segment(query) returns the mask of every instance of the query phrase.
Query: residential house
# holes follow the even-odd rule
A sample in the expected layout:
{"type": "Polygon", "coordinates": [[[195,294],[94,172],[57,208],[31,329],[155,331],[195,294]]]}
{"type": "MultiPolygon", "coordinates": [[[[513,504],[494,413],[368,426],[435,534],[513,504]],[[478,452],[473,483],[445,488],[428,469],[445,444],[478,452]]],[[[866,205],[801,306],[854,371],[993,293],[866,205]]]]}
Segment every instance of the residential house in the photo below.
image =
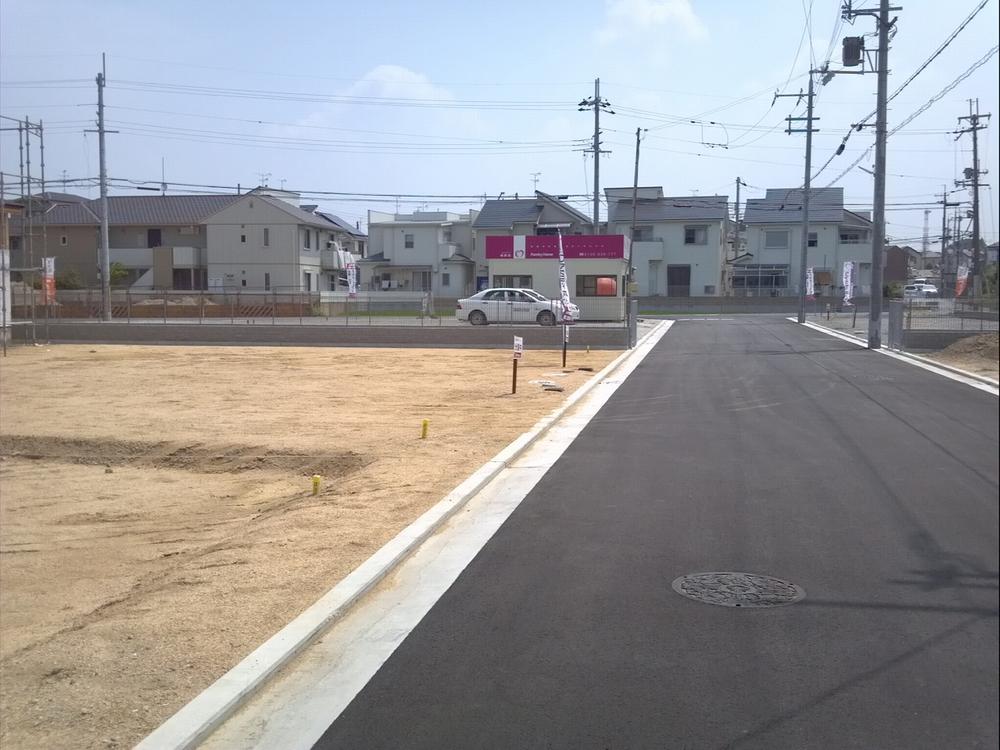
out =
{"type": "MultiPolygon", "coordinates": [[[[205,217],[237,199],[236,195],[138,195],[140,196],[108,196],[109,252],[111,263],[123,266],[128,273],[128,283],[140,288],[175,289],[204,289],[206,236],[202,222],[205,217]]],[[[100,282],[99,262],[100,200],[62,194],[32,195],[32,203],[39,207],[12,227],[15,268],[39,264],[42,257],[55,257],[57,278],[73,273],[84,286],[98,286],[100,282]]]]}
{"type": "Polygon", "coordinates": [[[472,292],[474,285],[474,262],[469,254],[473,245],[472,224],[477,214],[476,210],[461,214],[444,211],[417,211],[409,214],[389,213],[370,210],[368,219],[369,254],[358,262],[361,288],[372,291],[431,293],[436,297],[460,298],[472,292]]]}
{"type": "Polygon", "coordinates": [[[725,265],[727,249],[731,246],[727,196],[697,196],[665,197],[662,187],[643,187],[636,191],[637,199],[633,207],[633,188],[609,188],[605,190],[609,208],[608,232],[632,235],[631,258],[638,295],[679,297],[720,295],[725,293],[725,265]],[[635,232],[631,232],[633,217],[635,221],[635,232]]]}
{"type": "MultiPolygon", "coordinates": [[[[799,294],[802,223],[802,189],[767,189],[765,198],[747,200],[744,221],[746,228],[748,257],[732,266],[732,286],[734,294],[783,296],[799,294]]],[[[807,244],[807,266],[813,267],[816,293],[825,295],[840,294],[843,263],[851,261],[856,263],[854,295],[866,296],[870,293],[871,271],[872,223],[867,213],[845,210],[843,202],[843,188],[815,188],[811,190],[807,244]]]]}
{"type": "Polygon", "coordinates": [[[499,266],[495,263],[490,263],[486,251],[486,241],[487,237],[539,236],[554,235],[561,231],[564,236],[585,235],[593,234],[593,225],[590,218],[558,197],[536,190],[533,198],[502,198],[487,200],[472,223],[474,238],[472,257],[475,263],[476,290],[491,286],[538,287],[532,273],[515,274],[498,270],[509,265],[505,262],[499,266]]]}
{"type": "Polygon", "coordinates": [[[345,248],[364,250],[364,234],[332,215],[316,211],[316,205],[298,205],[298,194],[259,188],[235,199],[203,220],[208,248],[206,270],[209,290],[330,291],[344,288],[346,284],[346,267],[354,258],[354,254],[345,248]]]}

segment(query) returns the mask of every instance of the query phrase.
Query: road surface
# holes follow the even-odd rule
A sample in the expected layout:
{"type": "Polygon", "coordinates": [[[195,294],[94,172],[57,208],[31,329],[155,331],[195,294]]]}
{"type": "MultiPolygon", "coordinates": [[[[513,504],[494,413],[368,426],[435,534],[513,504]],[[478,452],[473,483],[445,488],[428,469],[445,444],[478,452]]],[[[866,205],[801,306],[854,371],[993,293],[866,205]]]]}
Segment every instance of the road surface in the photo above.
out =
{"type": "Polygon", "coordinates": [[[677,322],[314,747],[330,748],[995,748],[998,743],[998,400],[995,396],[783,320],[759,319],[677,322]],[[708,605],[682,597],[670,585],[679,576],[706,571],[741,571],[775,576],[804,588],[805,599],[789,606],[752,609],[708,605]]]}

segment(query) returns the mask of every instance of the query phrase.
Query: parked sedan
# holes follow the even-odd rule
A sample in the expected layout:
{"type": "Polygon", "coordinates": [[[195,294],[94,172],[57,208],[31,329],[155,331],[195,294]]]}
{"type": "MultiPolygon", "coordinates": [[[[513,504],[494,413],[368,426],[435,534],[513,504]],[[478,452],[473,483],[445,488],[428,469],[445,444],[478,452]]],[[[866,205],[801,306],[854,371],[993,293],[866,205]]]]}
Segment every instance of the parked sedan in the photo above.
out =
{"type": "MultiPolygon", "coordinates": [[[[541,325],[556,325],[561,320],[561,303],[557,300],[550,300],[533,289],[501,288],[494,288],[482,291],[468,298],[459,300],[456,307],[456,318],[461,321],[467,321],[473,325],[485,325],[491,323],[537,323],[541,325]]],[[[571,323],[579,319],[580,311],[576,305],[571,304],[569,308],[571,323]]]]}

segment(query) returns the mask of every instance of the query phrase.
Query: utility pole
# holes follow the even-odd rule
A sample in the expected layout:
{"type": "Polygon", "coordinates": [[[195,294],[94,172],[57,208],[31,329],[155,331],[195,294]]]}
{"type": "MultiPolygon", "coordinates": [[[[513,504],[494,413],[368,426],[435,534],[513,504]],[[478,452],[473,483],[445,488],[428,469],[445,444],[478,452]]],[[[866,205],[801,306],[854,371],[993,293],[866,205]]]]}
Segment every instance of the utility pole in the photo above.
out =
{"type": "Polygon", "coordinates": [[[942,200],[938,202],[942,205],[942,216],[941,223],[942,233],[941,244],[942,266],[942,285],[944,285],[944,275],[946,274],[950,277],[952,293],[954,293],[955,283],[955,278],[952,278],[953,274],[953,264],[950,255],[953,256],[955,251],[948,251],[948,209],[960,204],[947,201],[949,193],[947,186],[942,186],[942,200]]]}
{"type": "Polygon", "coordinates": [[[99,172],[101,215],[100,234],[100,266],[102,290],[102,319],[109,322],[112,318],[110,281],[110,262],[107,187],[106,153],[104,112],[105,58],[102,52],[102,72],[98,74],[96,81],[98,89],[98,125],[99,147],[99,172]]]}
{"type": "Polygon", "coordinates": [[[971,132],[973,144],[973,166],[964,170],[965,180],[955,183],[959,186],[968,187],[971,183],[973,203],[972,228],[972,256],[973,296],[979,298],[983,292],[983,264],[981,260],[980,235],[980,214],[979,189],[981,185],[979,177],[988,173],[979,169],[978,144],[978,131],[988,127],[979,123],[981,118],[990,119],[990,114],[980,115],[978,98],[975,102],[975,111],[973,111],[973,100],[969,99],[969,115],[958,118],[959,122],[968,121],[969,127],[956,131],[958,140],[962,134],[971,132]]]}
{"type": "Polygon", "coordinates": [[[590,99],[583,99],[578,106],[578,111],[584,111],[590,108],[594,109],[594,131],[591,149],[584,151],[588,153],[594,153],[595,164],[594,169],[593,223],[593,234],[599,234],[600,180],[599,160],[601,154],[610,152],[601,150],[600,133],[600,114],[602,110],[610,114],[614,114],[609,102],[600,97],[600,81],[598,77],[595,81],[594,97],[590,99]]]}
{"type": "MultiPolygon", "coordinates": [[[[626,273],[625,305],[626,325],[627,330],[631,332],[631,289],[633,281],[633,250],[632,246],[635,241],[637,212],[639,165],[640,147],[642,128],[636,128],[636,138],[634,176],[632,200],[632,215],[630,229],[626,273]]],[[[629,335],[629,345],[632,345],[630,332],[629,335]]]]}
{"type": "MultiPolygon", "coordinates": [[[[814,76],[818,71],[811,70],[809,74],[808,91],[806,95],[807,111],[806,117],[787,117],[786,134],[806,132],[806,146],[804,180],[802,192],[802,212],[799,281],[799,299],[797,320],[800,324],[805,323],[805,304],[806,292],[809,214],[811,182],[812,133],[819,130],[812,127],[816,119],[813,115],[814,95],[814,76]],[[806,128],[793,128],[791,123],[805,120],[806,128]]],[[[794,96],[801,102],[803,96],[800,90],[800,94],[776,94],[775,98],[794,96]]]]}

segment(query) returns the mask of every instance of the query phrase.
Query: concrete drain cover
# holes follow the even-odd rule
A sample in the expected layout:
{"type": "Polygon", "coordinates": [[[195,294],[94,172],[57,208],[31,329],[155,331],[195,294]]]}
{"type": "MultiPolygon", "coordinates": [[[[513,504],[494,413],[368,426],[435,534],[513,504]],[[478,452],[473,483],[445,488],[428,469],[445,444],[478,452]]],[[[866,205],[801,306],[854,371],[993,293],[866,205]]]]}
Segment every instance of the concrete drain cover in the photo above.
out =
{"type": "Polygon", "coordinates": [[[706,572],[682,576],[674,580],[672,586],[677,593],[700,602],[721,606],[748,608],[781,606],[797,602],[805,596],[805,591],[800,587],[790,582],[768,576],[741,572],[706,572]]]}

